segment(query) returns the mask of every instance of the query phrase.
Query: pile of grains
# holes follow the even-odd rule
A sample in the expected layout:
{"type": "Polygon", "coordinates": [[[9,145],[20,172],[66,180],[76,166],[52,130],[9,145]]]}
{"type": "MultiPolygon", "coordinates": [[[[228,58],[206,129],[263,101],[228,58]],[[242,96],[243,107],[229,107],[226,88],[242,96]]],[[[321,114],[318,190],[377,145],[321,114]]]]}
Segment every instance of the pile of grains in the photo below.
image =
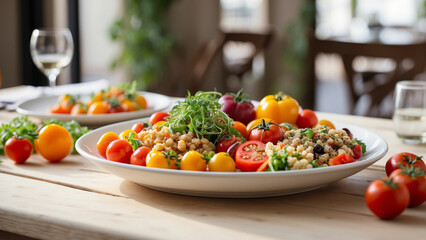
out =
{"type": "Polygon", "coordinates": [[[138,138],[142,141],[143,145],[150,148],[154,150],[163,151],[168,151],[172,150],[177,153],[179,159],[187,152],[191,150],[194,150],[200,153],[204,154],[212,152],[214,153],[214,144],[210,142],[205,138],[200,139],[196,137],[194,133],[191,132],[187,133],[170,133],[168,127],[164,127],[158,131],[154,129],[142,131],[138,134],[138,138]]]}
{"type": "Polygon", "coordinates": [[[353,156],[353,153],[351,149],[355,144],[344,130],[336,130],[326,126],[317,126],[311,129],[295,129],[287,131],[284,135],[284,139],[275,145],[271,143],[266,143],[266,152],[269,157],[272,157],[274,153],[280,155],[288,154],[287,161],[288,167],[287,165],[288,170],[313,168],[313,162],[315,159],[315,164],[322,166],[328,165],[328,161],[339,155],[346,153],[353,156]]]}

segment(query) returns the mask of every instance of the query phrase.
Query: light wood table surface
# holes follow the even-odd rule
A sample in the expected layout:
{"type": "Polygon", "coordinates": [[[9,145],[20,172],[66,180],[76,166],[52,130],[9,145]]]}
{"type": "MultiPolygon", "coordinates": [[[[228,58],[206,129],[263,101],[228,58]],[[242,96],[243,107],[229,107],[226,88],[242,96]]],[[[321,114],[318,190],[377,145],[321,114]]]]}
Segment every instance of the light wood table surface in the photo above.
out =
{"type": "MultiPolygon", "coordinates": [[[[422,239],[426,234],[426,203],[417,208],[405,210],[402,215],[391,221],[378,220],[367,208],[364,201],[364,193],[369,183],[376,179],[385,177],[384,164],[389,157],[397,152],[407,151],[426,156],[426,145],[407,145],[400,142],[393,131],[391,120],[334,114],[318,113],[319,118],[361,126],[376,133],[385,139],[390,147],[385,157],[370,167],[352,176],[336,182],[320,189],[304,193],[278,197],[251,199],[228,199],[193,197],[170,194],[149,189],[107,173],[79,155],[71,155],[59,163],[49,163],[34,153],[24,165],[16,165],[4,156],[0,156],[1,162],[0,167],[0,226],[3,236],[7,236],[7,232],[19,235],[41,239],[422,239]]],[[[2,110],[0,114],[0,124],[9,121],[18,114],[2,110]]]]}

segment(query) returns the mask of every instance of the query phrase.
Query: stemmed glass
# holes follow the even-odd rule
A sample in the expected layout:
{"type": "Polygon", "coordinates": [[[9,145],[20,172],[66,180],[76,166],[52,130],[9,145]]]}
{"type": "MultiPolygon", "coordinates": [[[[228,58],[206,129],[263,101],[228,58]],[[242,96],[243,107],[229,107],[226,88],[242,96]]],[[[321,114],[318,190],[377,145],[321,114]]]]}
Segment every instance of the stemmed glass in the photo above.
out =
{"type": "Polygon", "coordinates": [[[33,30],[30,42],[30,50],[33,61],[40,71],[44,73],[49,80],[49,87],[52,89],[56,84],[57,77],[60,73],[71,61],[73,54],[74,47],[73,42],[72,35],[69,29],[65,28],[61,29],[49,29],[45,28],[43,29],[37,29],[33,30]]]}

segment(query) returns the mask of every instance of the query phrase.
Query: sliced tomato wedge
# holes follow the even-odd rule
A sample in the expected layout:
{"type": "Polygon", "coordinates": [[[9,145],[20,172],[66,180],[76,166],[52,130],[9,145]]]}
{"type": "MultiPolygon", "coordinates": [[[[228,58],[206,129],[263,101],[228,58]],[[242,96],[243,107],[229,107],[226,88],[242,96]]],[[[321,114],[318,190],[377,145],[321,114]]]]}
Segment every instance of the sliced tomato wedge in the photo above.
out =
{"type": "Polygon", "coordinates": [[[259,141],[255,140],[251,140],[244,143],[237,149],[235,158],[236,162],[236,167],[242,171],[248,172],[249,171],[256,171],[268,158],[265,152],[265,144],[259,141]]]}
{"type": "Polygon", "coordinates": [[[345,153],[337,156],[329,161],[328,164],[330,166],[345,164],[354,162],[354,158],[350,155],[345,153]]]}

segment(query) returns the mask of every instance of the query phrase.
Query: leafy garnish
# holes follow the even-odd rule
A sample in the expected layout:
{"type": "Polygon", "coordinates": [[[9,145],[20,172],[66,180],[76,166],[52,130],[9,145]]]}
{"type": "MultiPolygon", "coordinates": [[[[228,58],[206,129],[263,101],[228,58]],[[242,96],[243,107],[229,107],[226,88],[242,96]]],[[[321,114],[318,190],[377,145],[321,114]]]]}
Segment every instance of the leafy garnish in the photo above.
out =
{"type": "Polygon", "coordinates": [[[233,121],[227,114],[220,110],[221,105],[219,104],[218,99],[221,95],[219,92],[203,92],[199,91],[193,96],[189,93],[185,100],[177,103],[170,112],[170,118],[168,119],[166,124],[173,133],[181,132],[194,132],[198,138],[206,138],[211,142],[216,143],[223,135],[228,134],[235,135],[239,137],[242,137],[240,133],[231,126],[233,121]]]}

